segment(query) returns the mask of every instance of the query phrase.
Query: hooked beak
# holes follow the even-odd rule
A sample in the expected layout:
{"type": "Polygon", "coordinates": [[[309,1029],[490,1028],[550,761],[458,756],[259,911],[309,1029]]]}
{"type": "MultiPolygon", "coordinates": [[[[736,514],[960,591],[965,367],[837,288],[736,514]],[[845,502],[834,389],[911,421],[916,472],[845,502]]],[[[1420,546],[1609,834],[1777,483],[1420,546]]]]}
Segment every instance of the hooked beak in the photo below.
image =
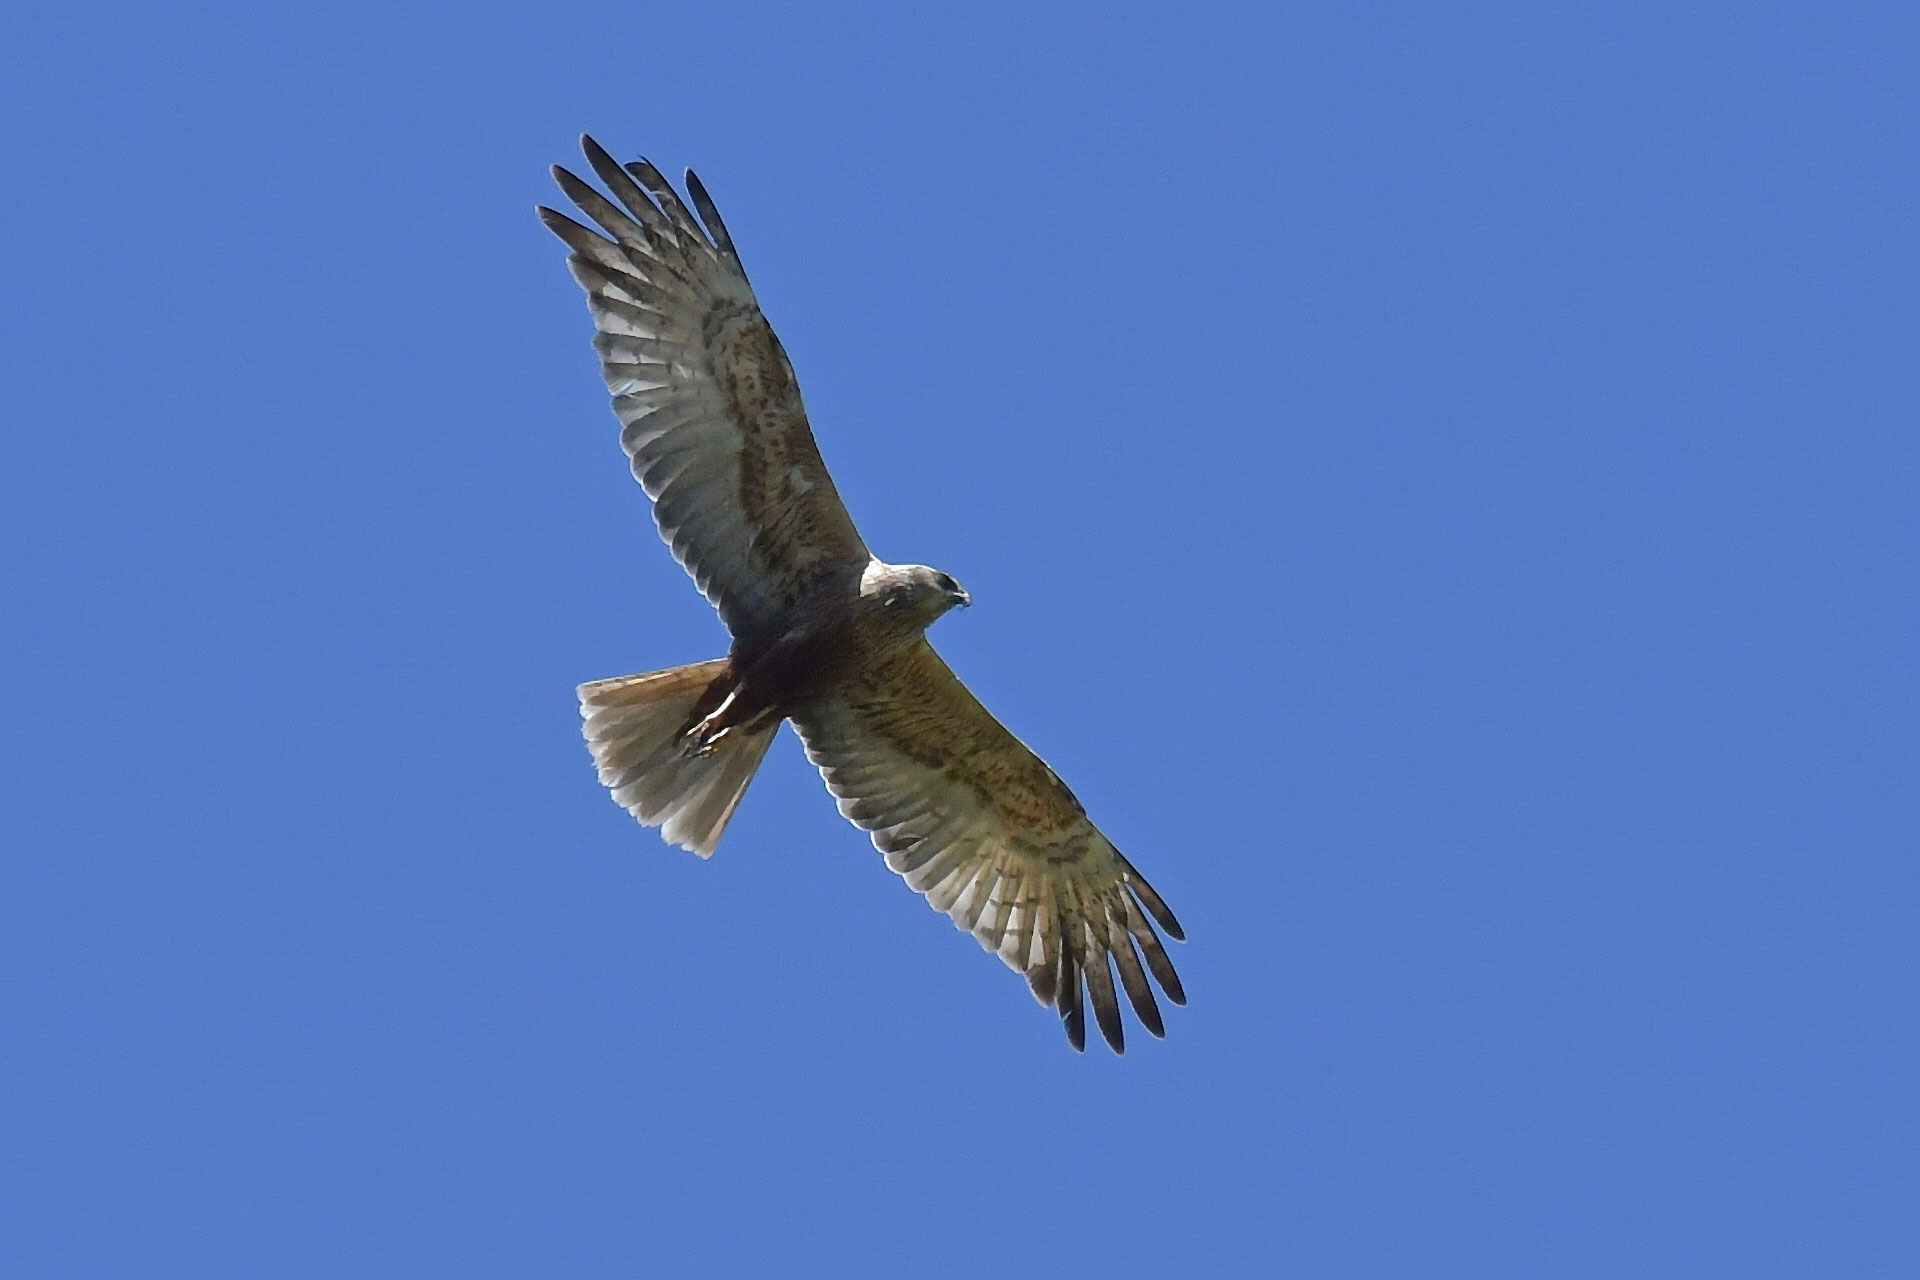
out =
{"type": "Polygon", "coordinates": [[[950,599],[957,605],[961,607],[968,607],[972,603],[969,593],[963,589],[956,587],[955,591],[950,594],[950,599]]]}

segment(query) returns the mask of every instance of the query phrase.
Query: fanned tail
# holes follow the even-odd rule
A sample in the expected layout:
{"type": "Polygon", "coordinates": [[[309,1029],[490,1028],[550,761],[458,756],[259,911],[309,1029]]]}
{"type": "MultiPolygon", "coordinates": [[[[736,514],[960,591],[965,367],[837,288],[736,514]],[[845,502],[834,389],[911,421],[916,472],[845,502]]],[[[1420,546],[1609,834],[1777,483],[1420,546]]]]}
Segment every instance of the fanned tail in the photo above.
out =
{"type": "Polygon", "coordinates": [[[718,659],[661,671],[587,683],[578,689],[586,737],[602,783],[611,790],[614,799],[648,827],[660,827],[664,839],[705,857],[710,856],[766,752],[779,724],[777,717],[763,727],[741,727],[719,738],[701,755],[684,750],[682,732],[720,701],[731,682],[729,661],[718,659]]]}

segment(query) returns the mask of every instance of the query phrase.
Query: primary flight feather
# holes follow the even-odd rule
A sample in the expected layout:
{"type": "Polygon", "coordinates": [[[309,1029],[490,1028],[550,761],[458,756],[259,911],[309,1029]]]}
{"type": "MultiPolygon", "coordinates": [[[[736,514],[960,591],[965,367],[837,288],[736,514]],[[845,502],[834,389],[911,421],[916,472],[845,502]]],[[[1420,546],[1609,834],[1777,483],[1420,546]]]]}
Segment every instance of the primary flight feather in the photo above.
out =
{"type": "Polygon", "coordinates": [[[1176,1005],[1186,997],[1154,925],[1178,941],[1185,935],[1162,899],[1092,823],[1064,782],[981,705],[926,642],[926,627],[968,595],[944,572],[873,558],[845,509],[814,442],[790,362],[759,308],[731,239],[707,193],[690,170],[685,185],[697,216],[649,162],[620,165],[590,137],[582,149],[607,193],[557,166],[557,184],[599,230],[542,206],[540,217],[572,250],[567,264],[587,295],[603,370],[634,473],[651,499],[661,534],[733,635],[727,658],[580,686],[586,735],[602,780],[622,806],[673,843],[710,856],[782,720],[791,720],[844,816],[864,830],[907,884],[1027,979],[1037,999],[1057,1009],[1073,1047],[1085,1047],[1085,992],[1103,1036],[1116,1053],[1125,1045],[1115,978],[1142,1024],[1157,1037],[1165,1032],[1148,974],[1176,1005]]]}

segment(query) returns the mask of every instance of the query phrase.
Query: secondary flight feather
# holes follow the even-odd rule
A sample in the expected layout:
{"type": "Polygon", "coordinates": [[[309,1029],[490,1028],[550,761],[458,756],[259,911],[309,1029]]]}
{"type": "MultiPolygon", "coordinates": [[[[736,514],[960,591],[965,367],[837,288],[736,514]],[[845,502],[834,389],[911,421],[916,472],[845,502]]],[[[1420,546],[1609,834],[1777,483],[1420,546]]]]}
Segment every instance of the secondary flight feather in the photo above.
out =
{"type": "Polygon", "coordinates": [[[1157,893],[1093,824],[1066,785],[972,696],[925,639],[927,626],[968,596],[949,575],[922,565],[892,565],[871,555],[843,505],[814,440],[790,362],[758,306],[737,252],[713,202],[691,170],[685,176],[689,206],[651,163],[621,165],[589,137],[582,148],[604,191],[556,166],[555,181],[594,227],[542,206],[539,216],[571,249],[567,264],[587,295],[603,371],[634,474],[650,498],[660,533],[732,633],[726,658],[580,686],[586,736],[602,781],[637,819],[699,855],[710,856],[782,721],[791,721],[844,816],[863,830],[907,884],[1027,979],[1036,998],[1057,1010],[1074,1049],[1085,1047],[1085,1003],[1115,1053],[1125,1047],[1119,992],[1152,1035],[1165,1034],[1153,986],[1178,1005],[1186,998],[1157,930],[1179,941],[1184,932],[1157,893]]]}

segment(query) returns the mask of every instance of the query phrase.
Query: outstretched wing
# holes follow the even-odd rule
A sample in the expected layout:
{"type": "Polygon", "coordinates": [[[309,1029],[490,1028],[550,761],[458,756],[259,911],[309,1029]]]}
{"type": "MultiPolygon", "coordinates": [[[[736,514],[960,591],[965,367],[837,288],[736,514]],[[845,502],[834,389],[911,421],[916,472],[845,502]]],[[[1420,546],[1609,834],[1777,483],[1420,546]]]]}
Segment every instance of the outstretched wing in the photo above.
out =
{"type": "Polygon", "coordinates": [[[1113,970],[1142,1024],[1157,1037],[1165,1033],[1146,970],[1175,1004],[1185,1004],[1184,991],[1148,916],[1177,941],[1185,939],[1181,927],[1154,890],[1088,820],[1080,804],[1050,768],[993,717],[924,641],[898,656],[872,659],[842,696],[811,705],[792,719],[845,817],[868,831],[889,865],[934,906],[1027,978],[1037,999],[1058,1009],[1075,1049],[1084,1048],[1083,979],[1103,1035],[1117,1053],[1124,1043],[1113,970]]]}
{"type": "Polygon", "coordinates": [[[651,499],[662,536],[734,633],[768,626],[813,586],[836,575],[856,575],[870,558],[817,451],[790,363],[758,306],[724,225],[698,179],[689,170],[686,187],[701,216],[698,221],[655,167],[641,160],[622,169],[592,138],[582,138],[585,156],[617,203],[563,168],[553,170],[559,186],[606,236],[546,207],[538,209],[542,220],[573,250],[568,266],[587,293],[605,377],[635,474],[651,499]]]}

